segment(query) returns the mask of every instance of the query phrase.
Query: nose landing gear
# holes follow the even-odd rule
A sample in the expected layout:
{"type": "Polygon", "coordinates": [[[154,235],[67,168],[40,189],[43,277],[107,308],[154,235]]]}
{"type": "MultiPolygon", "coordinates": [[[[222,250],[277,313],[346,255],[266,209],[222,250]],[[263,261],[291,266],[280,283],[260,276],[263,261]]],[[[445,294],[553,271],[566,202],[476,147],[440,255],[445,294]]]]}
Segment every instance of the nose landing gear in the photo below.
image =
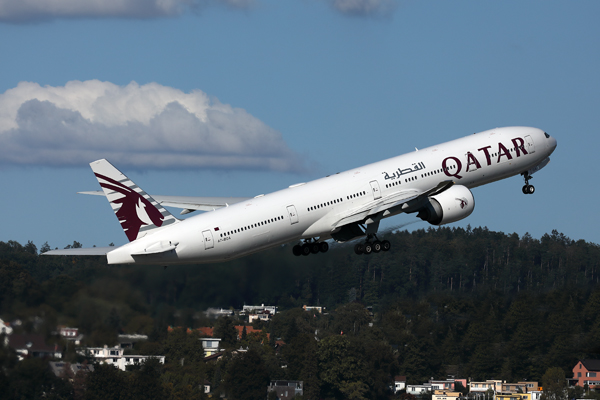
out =
{"type": "Polygon", "coordinates": [[[525,181],[525,185],[522,188],[522,192],[525,194],[532,194],[535,192],[535,188],[534,186],[529,184],[529,180],[533,177],[526,172],[525,172],[521,174],[523,175],[525,181]]]}

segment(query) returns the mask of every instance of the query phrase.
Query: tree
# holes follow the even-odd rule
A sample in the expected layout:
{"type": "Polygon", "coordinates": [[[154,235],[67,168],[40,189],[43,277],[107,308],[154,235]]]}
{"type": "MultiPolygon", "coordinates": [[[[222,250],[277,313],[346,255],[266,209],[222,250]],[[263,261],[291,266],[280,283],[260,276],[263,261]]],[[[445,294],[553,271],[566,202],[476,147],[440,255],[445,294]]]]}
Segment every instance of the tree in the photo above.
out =
{"type": "Polygon", "coordinates": [[[127,398],[127,387],[125,373],[112,365],[101,363],[96,363],[94,366],[94,371],[88,373],[86,381],[86,400],[118,400],[127,398]]]}
{"type": "Polygon", "coordinates": [[[247,400],[264,399],[267,395],[267,387],[269,383],[269,377],[266,366],[257,351],[251,349],[246,352],[240,354],[233,358],[229,366],[225,380],[226,390],[231,399],[236,400],[247,400]]]}
{"type": "Polygon", "coordinates": [[[237,331],[231,318],[225,316],[217,319],[214,329],[213,333],[213,337],[217,338],[221,338],[220,344],[225,348],[231,348],[236,347],[237,341],[237,331]]]}
{"type": "Polygon", "coordinates": [[[543,392],[541,400],[567,400],[566,380],[564,371],[560,368],[556,367],[548,368],[542,379],[543,392]]]}
{"type": "Polygon", "coordinates": [[[143,363],[139,369],[130,373],[127,378],[128,394],[128,399],[138,399],[142,400],[147,399],[161,399],[165,398],[164,390],[161,384],[160,378],[162,370],[162,365],[157,358],[149,358],[143,363]]]}

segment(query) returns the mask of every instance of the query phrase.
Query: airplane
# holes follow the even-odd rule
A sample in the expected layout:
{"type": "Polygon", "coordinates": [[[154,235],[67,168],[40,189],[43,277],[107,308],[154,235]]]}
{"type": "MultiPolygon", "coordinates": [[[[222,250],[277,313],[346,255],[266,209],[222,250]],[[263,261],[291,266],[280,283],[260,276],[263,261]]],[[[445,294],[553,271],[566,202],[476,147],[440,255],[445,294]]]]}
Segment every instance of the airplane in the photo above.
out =
{"type": "Polygon", "coordinates": [[[533,174],[547,165],[557,145],[557,140],[540,129],[531,127],[504,127],[485,131],[343,172],[305,183],[298,183],[276,192],[251,198],[235,198],[150,196],[106,160],[93,161],[90,165],[103,191],[81,193],[106,196],[130,242],[120,247],[75,248],[49,251],[44,255],[105,255],[109,264],[171,265],[175,264],[223,262],[287,243],[296,242],[292,249],[294,256],[305,256],[329,251],[328,239],[341,243],[362,238],[353,248],[357,255],[389,251],[391,244],[388,240],[379,241],[377,233],[382,219],[404,213],[416,213],[419,218],[436,226],[463,220],[474,211],[475,201],[470,189],[520,174],[526,183],[522,188],[523,194],[534,194],[535,188],[529,182],[533,174]],[[184,209],[181,215],[199,210],[206,212],[183,219],[177,219],[164,206],[184,209]]]}

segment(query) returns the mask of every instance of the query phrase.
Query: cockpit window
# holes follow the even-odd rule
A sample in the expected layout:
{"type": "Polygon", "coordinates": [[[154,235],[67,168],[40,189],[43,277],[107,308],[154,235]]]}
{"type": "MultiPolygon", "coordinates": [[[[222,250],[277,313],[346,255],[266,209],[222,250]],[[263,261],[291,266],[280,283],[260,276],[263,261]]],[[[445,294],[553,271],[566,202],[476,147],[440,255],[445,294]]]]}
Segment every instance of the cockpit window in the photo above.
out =
{"type": "Polygon", "coordinates": [[[550,135],[545,132],[544,133],[544,134],[546,138],[550,138],[550,135]]]}

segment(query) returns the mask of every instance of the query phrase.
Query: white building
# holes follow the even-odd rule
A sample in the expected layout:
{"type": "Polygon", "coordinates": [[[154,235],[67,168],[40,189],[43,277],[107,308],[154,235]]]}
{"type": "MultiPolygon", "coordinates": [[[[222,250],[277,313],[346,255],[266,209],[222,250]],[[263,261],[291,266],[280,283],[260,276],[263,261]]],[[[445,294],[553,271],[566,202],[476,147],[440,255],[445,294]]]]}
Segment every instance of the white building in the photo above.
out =
{"type": "Polygon", "coordinates": [[[419,396],[418,395],[424,394],[432,391],[431,383],[423,383],[425,384],[417,385],[406,385],[406,393],[419,396]]]}
{"type": "Polygon", "coordinates": [[[393,391],[395,394],[405,389],[406,387],[406,376],[396,376],[394,379],[394,384],[393,391]]]}
{"type": "Polygon", "coordinates": [[[502,388],[503,380],[486,380],[484,383],[483,381],[479,382],[475,381],[469,382],[469,390],[471,393],[476,392],[487,392],[490,388],[495,392],[501,392],[502,388]]]}
{"type": "Polygon", "coordinates": [[[215,354],[215,353],[224,351],[225,350],[220,348],[220,343],[221,339],[219,338],[201,338],[202,346],[204,350],[204,357],[206,357],[215,354]]]}
{"type": "Polygon", "coordinates": [[[0,334],[10,335],[13,331],[13,329],[8,322],[4,322],[1,318],[0,320],[0,334]]]}
{"type": "Polygon", "coordinates": [[[78,351],[79,354],[84,355],[88,353],[98,361],[104,363],[114,366],[125,372],[128,365],[138,365],[143,363],[150,358],[154,358],[158,359],[160,363],[164,364],[165,356],[132,355],[125,355],[124,350],[118,346],[109,348],[108,346],[96,348],[86,348],[78,351]]]}
{"type": "Polygon", "coordinates": [[[257,313],[261,311],[269,311],[270,315],[275,315],[277,310],[277,306],[266,306],[263,304],[259,305],[261,306],[253,305],[244,305],[242,311],[243,314],[253,314],[257,313]]]}

